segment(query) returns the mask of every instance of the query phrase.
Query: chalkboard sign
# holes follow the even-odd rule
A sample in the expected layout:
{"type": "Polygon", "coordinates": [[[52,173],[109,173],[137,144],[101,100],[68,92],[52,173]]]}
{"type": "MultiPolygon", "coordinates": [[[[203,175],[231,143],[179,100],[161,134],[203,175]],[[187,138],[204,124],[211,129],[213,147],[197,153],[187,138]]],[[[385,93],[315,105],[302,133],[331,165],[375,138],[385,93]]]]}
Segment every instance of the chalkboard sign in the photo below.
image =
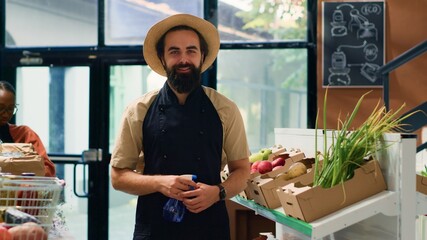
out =
{"type": "Polygon", "coordinates": [[[384,2],[375,1],[369,2],[323,2],[323,86],[336,87],[377,87],[382,86],[381,78],[376,77],[375,71],[384,64],[385,60],[384,31],[385,27],[384,12],[384,2]]]}

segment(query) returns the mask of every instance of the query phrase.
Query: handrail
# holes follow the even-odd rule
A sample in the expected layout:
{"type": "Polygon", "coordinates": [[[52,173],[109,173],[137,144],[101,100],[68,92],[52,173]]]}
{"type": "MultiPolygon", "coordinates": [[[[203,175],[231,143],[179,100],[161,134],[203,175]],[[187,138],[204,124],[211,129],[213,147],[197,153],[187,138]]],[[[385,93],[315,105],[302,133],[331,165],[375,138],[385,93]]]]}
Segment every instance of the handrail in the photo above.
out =
{"type": "Polygon", "coordinates": [[[385,105],[387,112],[389,109],[389,81],[388,74],[400,66],[422,54],[426,52],[427,52],[427,40],[424,40],[424,41],[412,48],[403,53],[391,61],[377,69],[376,74],[377,76],[383,80],[383,96],[385,105]]]}
{"type": "Polygon", "coordinates": [[[426,125],[427,123],[427,101],[426,101],[421,104],[401,115],[403,119],[400,123],[399,129],[403,132],[414,132],[420,129],[426,125]]]}
{"type": "Polygon", "coordinates": [[[422,144],[418,146],[417,147],[417,153],[427,148],[427,142],[426,142],[422,144]]]}
{"type": "MultiPolygon", "coordinates": [[[[383,94],[384,104],[387,112],[389,109],[389,73],[404,64],[424,53],[427,52],[427,40],[424,41],[403,53],[397,57],[386,64],[377,69],[376,74],[383,82],[383,94]]],[[[421,151],[427,147],[427,143],[424,143],[417,147],[417,152],[421,151]]],[[[419,119],[410,120],[419,124],[419,119]]],[[[418,107],[425,106],[425,102],[418,107]]]]}
{"type": "Polygon", "coordinates": [[[57,164],[74,164],[78,163],[82,161],[82,155],[80,154],[48,154],[49,159],[54,163],[57,164]]]}
{"type": "Polygon", "coordinates": [[[425,41],[408,50],[386,64],[382,66],[377,70],[377,74],[382,75],[386,74],[390,72],[409,61],[427,51],[427,40],[425,40],[425,41]]]}
{"type": "MultiPolygon", "coordinates": [[[[394,130],[405,133],[407,133],[414,132],[424,127],[427,123],[427,101],[426,101],[421,104],[401,115],[402,121],[400,122],[401,126],[397,127],[399,128],[394,130]]],[[[419,152],[423,150],[427,147],[427,142],[425,142],[417,147],[417,152],[419,152]]]]}

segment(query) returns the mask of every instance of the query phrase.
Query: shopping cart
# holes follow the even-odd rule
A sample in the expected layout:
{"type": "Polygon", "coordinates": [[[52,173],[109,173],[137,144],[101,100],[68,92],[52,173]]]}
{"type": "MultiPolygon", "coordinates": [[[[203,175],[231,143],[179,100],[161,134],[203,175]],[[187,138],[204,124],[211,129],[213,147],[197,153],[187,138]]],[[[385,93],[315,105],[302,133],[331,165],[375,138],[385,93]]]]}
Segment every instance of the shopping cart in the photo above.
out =
{"type": "Polygon", "coordinates": [[[0,210],[3,211],[3,222],[10,227],[14,227],[28,221],[37,222],[48,234],[53,224],[53,218],[56,212],[63,185],[58,178],[50,177],[24,176],[6,175],[0,175],[0,210]],[[12,215],[15,213],[22,213],[17,216],[12,215]]]}

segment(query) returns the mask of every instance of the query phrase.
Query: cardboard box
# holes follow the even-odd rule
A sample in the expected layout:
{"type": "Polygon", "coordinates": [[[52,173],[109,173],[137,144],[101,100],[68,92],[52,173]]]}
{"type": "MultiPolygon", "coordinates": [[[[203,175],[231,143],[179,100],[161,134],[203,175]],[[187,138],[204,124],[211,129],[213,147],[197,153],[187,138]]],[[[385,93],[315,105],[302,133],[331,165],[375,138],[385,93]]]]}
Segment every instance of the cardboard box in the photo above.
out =
{"type": "Polygon", "coordinates": [[[45,171],[44,167],[43,160],[40,155],[34,155],[32,156],[25,156],[16,158],[12,157],[0,157],[0,167],[2,172],[5,173],[10,173],[14,175],[20,175],[23,173],[33,173],[37,176],[45,176],[45,171]]]}
{"type": "MultiPolygon", "coordinates": [[[[272,161],[276,158],[280,156],[285,156],[287,160],[287,164],[284,165],[285,169],[279,169],[265,174],[261,174],[258,172],[251,173],[247,182],[247,186],[244,191],[238,194],[241,197],[248,200],[254,200],[254,191],[252,186],[252,180],[260,176],[264,176],[264,178],[270,178],[275,176],[281,173],[288,168],[293,162],[299,161],[305,157],[305,154],[299,150],[292,149],[288,151],[280,145],[277,145],[273,150],[272,154],[269,155],[269,159],[264,161],[272,161]]],[[[221,172],[221,180],[224,181],[229,177],[229,172],[227,164],[221,172]]],[[[278,208],[281,205],[279,204],[278,208]]]]}
{"type": "Polygon", "coordinates": [[[6,173],[10,173],[14,175],[20,175],[23,173],[33,173],[37,176],[45,176],[45,172],[43,160],[41,156],[37,154],[34,150],[32,144],[22,143],[2,143],[0,146],[0,164],[1,172],[6,173]]]}
{"type": "Polygon", "coordinates": [[[423,177],[423,176],[417,174],[416,177],[416,191],[427,195],[427,177],[423,177]]]}
{"type": "Polygon", "coordinates": [[[277,178],[279,175],[288,171],[291,165],[297,162],[303,162],[306,166],[308,170],[314,162],[314,158],[306,159],[304,153],[300,152],[295,154],[287,159],[284,166],[276,170],[263,174],[252,179],[248,183],[248,185],[245,191],[251,198],[256,203],[267,208],[274,209],[280,207],[281,205],[278,197],[276,191],[277,188],[293,182],[298,181],[299,177],[286,181],[281,178],[277,178]]]}
{"type": "Polygon", "coordinates": [[[33,146],[31,143],[1,143],[0,146],[0,153],[13,153],[18,152],[24,154],[36,154],[33,146]]]}
{"type": "Polygon", "coordinates": [[[319,186],[311,187],[313,180],[313,171],[305,175],[301,178],[299,182],[292,183],[277,189],[277,193],[282,206],[286,215],[308,222],[311,222],[352,204],[387,189],[378,161],[372,160],[355,170],[355,174],[352,179],[347,180],[343,185],[339,184],[331,188],[326,189],[319,186]]]}
{"type": "Polygon", "coordinates": [[[272,152],[268,157],[267,161],[268,160],[271,161],[275,158],[279,156],[279,155],[286,154],[287,151],[288,153],[287,149],[280,145],[277,145],[273,147],[272,152]]]}

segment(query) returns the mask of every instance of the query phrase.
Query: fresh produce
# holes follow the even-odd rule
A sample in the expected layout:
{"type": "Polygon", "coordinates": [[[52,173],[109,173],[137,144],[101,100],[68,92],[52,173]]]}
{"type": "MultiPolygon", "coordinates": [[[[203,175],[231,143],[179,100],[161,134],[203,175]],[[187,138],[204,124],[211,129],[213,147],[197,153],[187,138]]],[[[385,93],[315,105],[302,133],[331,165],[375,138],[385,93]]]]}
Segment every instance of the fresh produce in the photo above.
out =
{"type": "Polygon", "coordinates": [[[262,161],[257,161],[251,164],[251,170],[259,171],[258,170],[258,166],[261,162],[262,161]]]}
{"type": "Polygon", "coordinates": [[[261,161],[257,161],[251,164],[250,174],[251,172],[251,174],[256,173],[258,173],[258,167],[259,163],[263,162],[262,161],[261,159],[261,161]]]}
{"type": "Polygon", "coordinates": [[[249,161],[252,163],[263,160],[268,160],[271,154],[279,152],[284,150],[284,148],[280,145],[274,145],[271,147],[267,148],[263,148],[258,151],[259,152],[252,153],[249,157],[249,161]]]}
{"type": "Polygon", "coordinates": [[[31,222],[28,222],[23,224],[13,227],[8,230],[12,237],[12,240],[47,240],[48,236],[44,230],[41,226],[35,223],[31,222]]]}
{"type": "Polygon", "coordinates": [[[276,169],[279,167],[284,165],[286,160],[289,156],[289,154],[277,155],[278,154],[279,154],[285,150],[282,146],[283,145],[273,145],[272,147],[268,148],[263,148],[257,152],[250,155],[249,160],[251,164],[251,174],[254,173],[259,173],[263,174],[271,171],[275,168],[276,169]]]}
{"type": "Polygon", "coordinates": [[[294,178],[302,175],[306,173],[307,173],[307,169],[306,165],[300,162],[297,162],[292,164],[287,172],[288,174],[289,179],[293,179],[294,178]]]}
{"type": "Polygon", "coordinates": [[[12,235],[8,230],[6,227],[0,225],[0,240],[12,240],[12,235]]]}
{"type": "Polygon", "coordinates": [[[251,154],[249,157],[249,161],[252,163],[263,160],[263,153],[259,152],[258,152],[251,154]]]}
{"type": "MultiPolygon", "coordinates": [[[[314,186],[321,186],[324,188],[330,188],[353,177],[355,169],[359,167],[364,163],[367,158],[375,159],[375,153],[388,146],[382,146],[379,141],[385,132],[392,132],[399,129],[401,121],[415,113],[409,114],[403,117],[398,118],[398,113],[404,108],[404,103],[396,112],[387,111],[384,106],[380,107],[379,102],[365,122],[357,129],[351,129],[351,125],[365,96],[370,92],[363,94],[359,100],[350,116],[347,116],[345,120],[338,119],[338,129],[332,132],[332,144],[328,147],[326,133],[323,140],[324,144],[323,154],[316,154],[314,172],[314,186]],[[323,159],[321,169],[319,163],[323,159]]],[[[327,91],[324,98],[323,115],[324,132],[326,132],[327,100],[327,91]]],[[[317,153],[317,130],[316,133],[315,149],[317,153]]],[[[315,124],[317,129],[318,117],[315,124]]]]}
{"type": "Polygon", "coordinates": [[[262,159],[264,160],[268,160],[269,155],[272,154],[272,149],[268,148],[264,148],[260,150],[260,154],[261,153],[263,154],[263,158],[262,159]]]}
{"type": "Polygon", "coordinates": [[[280,156],[278,157],[272,161],[272,164],[273,168],[280,166],[284,166],[284,165],[286,161],[286,159],[284,157],[280,156]]]}
{"type": "Polygon", "coordinates": [[[421,176],[427,177],[427,165],[425,165],[424,168],[425,169],[421,171],[421,176]]]}
{"type": "Polygon", "coordinates": [[[297,177],[307,173],[307,168],[305,164],[301,162],[294,162],[289,168],[289,170],[276,176],[276,178],[279,178],[283,180],[290,180],[297,177]]]}
{"type": "Polygon", "coordinates": [[[258,172],[262,174],[272,171],[273,167],[272,168],[272,163],[270,161],[262,160],[264,161],[260,161],[260,163],[258,165],[258,172]]]}

